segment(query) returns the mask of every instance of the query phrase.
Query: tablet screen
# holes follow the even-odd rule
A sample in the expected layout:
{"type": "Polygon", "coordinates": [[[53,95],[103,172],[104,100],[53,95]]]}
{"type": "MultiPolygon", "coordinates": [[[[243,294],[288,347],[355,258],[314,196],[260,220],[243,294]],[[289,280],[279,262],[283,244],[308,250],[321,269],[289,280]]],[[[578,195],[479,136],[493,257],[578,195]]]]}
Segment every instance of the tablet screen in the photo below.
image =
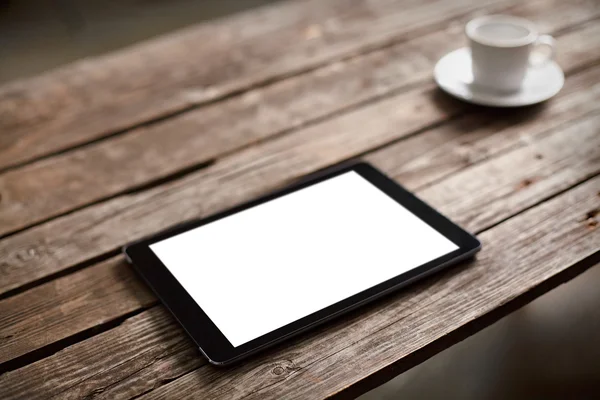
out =
{"type": "Polygon", "coordinates": [[[241,345],[455,250],[459,247],[406,209],[356,172],[350,171],[340,175],[153,244],[150,248],[235,348],[241,345]]]}

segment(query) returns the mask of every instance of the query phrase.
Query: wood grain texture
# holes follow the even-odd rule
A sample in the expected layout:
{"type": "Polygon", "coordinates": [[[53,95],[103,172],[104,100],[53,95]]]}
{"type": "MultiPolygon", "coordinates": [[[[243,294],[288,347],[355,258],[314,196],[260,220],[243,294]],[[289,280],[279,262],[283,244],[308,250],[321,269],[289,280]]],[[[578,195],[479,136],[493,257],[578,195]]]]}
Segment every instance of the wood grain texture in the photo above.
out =
{"type": "MultiPolygon", "coordinates": [[[[466,336],[450,335],[454,331],[489,313],[494,313],[509,301],[515,301],[554,276],[577,264],[596,251],[599,235],[597,227],[590,228],[586,218],[587,213],[600,205],[597,190],[600,181],[596,179],[481,235],[487,250],[475,262],[450,271],[359,311],[342,321],[338,321],[237,367],[226,370],[205,366],[150,393],[151,398],[276,398],[320,398],[351,388],[353,395],[366,391],[379,379],[373,376],[363,384],[369,374],[398,373],[416,363],[409,355],[420,352],[425,359],[466,336]],[[492,246],[500,241],[504,246],[492,246]]],[[[483,327],[470,328],[469,334],[483,327]]]]}
{"type": "Polygon", "coordinates": [[[206,365],[150,393],[142,399],[191,398],[225,398],[229,399],[252,398],[284,398],[289,399],[322,398],[352,390],[347,396],[361,394],[381,382],[377,375],[397,374],[413,365],[410,356],[420,351],[429,357],[465,337],[452,333],[486,315],[502,311],[502,306],[523,296],[548,280],[598,252],[600,230],[585,223],[586,214],[600,205],[598,193],[600,178],[596,178],[481,235],[485,249],[475,262],[453,270],[385,300],[344,320],[323,329],[271,354],[261,356],[224,373],[206,365]]]}
{"type": "Polygon", "coordinates": [[[443,180],[441,184],[434,185],[418,192],[420,196],[446,215],[456,215],[455,220],[464,228],[475,232],[484,227],[493,225],[513,215],[516,210],[522,210],[599,173],[600,167],[600,111],[571,125],[536,140],[523,143],[522,147],[508,153],[496,157],[488,161],[465,169],[443,180]]]}
{"type": "Polygon", "coordinates": [[[4,399],[74,399],[89,398],[128,399],[136,394],[141,394],[190,370],[203,364],[204,359],[164,308],[156,307],[136,316],[132,317],[117,327],[60,351],[50,357],[13,372],[9,372],[0,376],[0,392],[4,399]],[[26,385],[17,381],[17,371],[28,370],[36,380],[26,385]],[[120,382],[113,377],[128,377],[120,382]]]}
{"type": "Polygon", "coordinates": [[[109,135],[108,139],[0,174],[0,235],[54,218],[0,241],[0,295],[9,295],[0,301],[0,369],[29,364],[0,375],[0,398],[263,398],[352,397],[372,388],[473,333],[600,261],[598,213],[600,206],[600,68],[595,66],[600,58],[599,2],[540,0],[521,5],[509,0],[486,0],[478,9],[502,9],[537,20],[543,30],[559,30],[559,61],[570,75],[561,94],[545,105],[509,112],[468,106],[446,97],[427,83],[433,62],[460,38],[462,22],[475,11],[469,1],[334,0],[330,2],[294,1],[231,18],[222,24],[210,23],[112,55],[76,64],[34,79],[0,88],[0,170],[109,135]],[[121,244],[186,219],[210,214],[286,184],[320,168],[362,155],[466,228],[481,234],[485,249],[477,261],[452,269],[231,369],[208,367],[191,343],[119,255],[95,265],[94,261],[115,254],[121,244]],[[190,54],[203,56],[201,66],[190,54]],[[130,132],[118,131],[143,124],[130,132]],[[58,272],[60,277],[41,283],[58,272]]]}
{"type": "MultiPolygon", "coordinates": [[[[454,220],[476,231],[482,230],[580,181],[600,172],[600,156],[596,149],[600,147],[600,115],[592,115],[570,125],[562,126],[548,134],[522,143],[514,149],[500,156],[469,168],[417,193],[421,197],[443,211],[454,220]],[[520,186],[532,176],[538,177],[534,185],[520,186]],[[465,182],[469,187],[457,189],[456,182],[465,182]],[[490,184],[490,175],[495,178],[490,184]],[[464,196],[466,190],[471,196],[464,196]]],[[[35,306],[38,314],[52,321],[62,304],[77,303],[76,311],[62,318],[62,325],[50,326],[46,333],[50,341],[58,340],[106,321],[108,312],[115,319],[150,302],[144,292],[145,302],[140,301],[137,286],[127,291],[125,285],[134,278],[127,264],[111,261],[56,280],[0,303],[0,309],[6,309],[10,320],[21,320],[20,314],[25,314],[25,319],[32,313],[30,309],[10,311],[12,303],[35,304],[28,297],[38,298],[50,288],[58,286],[73,287],[78,282],[92,281],[97,276],[109,276],[113,282],[108,281],[102,286],[122,288],[118,290],[105,291],[99,290],[84,298],[72,300],[69,292],[59,293],[53,303],[46,306],[35,306]],[[119,274],[110,271],[119,268],[119,274]],[[88,308],[85,318],[81,315],[88,308]]],[[[47,363],[58,363],[64,356],[60,355],[41,361],[37,367],[26,367],[5,376],[15,384],[9,384],[9,393],[22,393],[26,388],[43,393],[61,390],[67,385],[71,386],[71,380],[65,378],[65,385],[58,385],[50,380],[52,387],[27,383],[32,379],[37,379],[37,374],[31,374],[47,363]],[[21,374],[18,379],[13,379],[16,373],[21,374]]],[[[27,347],[29,351],[36,350],[32,343],[38,336],[33,332],[40,321],[29,320],[33,327],[27,328],[25,320],[19,325],[25,334],[6,346],[4,352],[13,355],[27,347]]],[[[127,384],[129,369],[121,369],[105,377],[109,382],[95,383],[101,386],[118,384],[119,389],[102,390],[107,397],[116,396],[127,384]]],[[[373,154],[373,163],[390,165],[396,156],[385,149],[373,154]]],[[[136,381],[139,374],[155,378],[138,388],[142,390],[159,379],[154,364],[136,372],[136,381]]],[[[85,384],[74,385],[70,390],[74,397],[87,395],[95,386],[85,380],[85,384]]],[[[162,361],[174,364],[180,356],[177,351],[162,354],[162,361]]],[[[70,373],[70,368],[65,367],[55,370],[55,374],[70,373]]],[[[0,335],[16,330],[12,327],[7,327],[0,335]]],[[[138,337],[133,336],[126,339],[138,341],[138,337]]],[[[187,372],[176,368],[177,374],[187,372]]],[[[128,389],[126,393],[131,394],[134,389],[128,389]]],[[[27,393],[27,397],[32,397],[35,393],[27,393]]],[[[184,354],[189,357],[191,349],[184,354]]]]}
{"type": "MultiPolygon", "coordinates": [[[[146,191],[118,197],[23,232],[28,238],[20,234],[0,240],[0,268],[4,277],[1,283],[3,291],[43,276],[51,271],[45,267],[53,264],[56,272],[67,267],[60,259],[70,255],[78,257],[78,263],[90,258],[92,251],[98,255],[117,248],[127,242],[182,221],[205,215],[207,210],[211,211],[233,204],[214,197],[215,188],[222,195],[226,194],[231,200],[252,197],[273,187],[267,180],[257,187],[241,184],[240,180],[260,166],[265,167],[271,163],[270,158],[286,157],[286,176],[293,179],[316,168],[307,166],[299,169],[294,164],[294,157],[315,158],[321,152],[337,145],[343,153],[327,157],[330,162],[340,158],[353,156],[367,149],[407,135],[432,123],[446,120],[449,115],[456,114],[464,105],[433,92],[432,86],[370,105],[350,114],[304,129],[269,142],[268,151],[263,151],[263,146],[252,148],[241,157],[224,158],[213,167],[146,191]],[[369,136],[355,134],[361,123],[366,130],[370,128],[377,133],[369,136]],[[370,121],[367,127],[362,121],[370,121]]],[[[317,169],[330,163],[323,159],[316,164],[317,169]]]]}
{"type": "MultiPolygon", "coordinates": [[[[462,28],[466,18],[448,23],[446,29],[378,51],[334,64],[272,85],[247,92],[243,95],[196,110],[106,141],[34,163],[0,175],[0,235],[20,229],[68,211],[165,178],[182,170],[189,170],[242,147],[322,118],[384,95],[403,87],[430,80],[434,64],[444,54],[464,41],[462,28]]],[[[600,16],[600,7],[590,7],[589,3],[583,3],[577,8],[556,0],[548,0],[510,9],[514,13],[538,21],[550,31],[560,30],[590,18],[596,10],[600,16]],[[571,11],[568,18],[561,17],[567,10],[571,11]]],[[[565,49],[559,53],[559,62],[567,71],[600,58],[600,24],[589,23],[578,29],[558,38],[558,47],[565,49]]]]}
{"type": "Polygon", "coordinates": [[[48,283],[16,296],[0,301],[0,364],[39,348],[121,316],[129,312],[155,303],[156,299],[120,256],[91,267],[81,272],[48,283]]]}
{"type": "MultiPolygon", "coordinates": [[[[530,142],[535,137],[557,126],[583,117],[599,110],[594,104],[600,100],[600,84],[592,82],[600,82],[600,68],[596,68],[570,78],[565,91],[550,103],[534,107],[515,110],[497,109],[479,113],[471,113],[449,123],[386,147],[379,152],[365,156],[366,160],[375,163],[390,175],[409,188],[415,188],[433,183],[460,170],[487,159],[498,153],[519,145],[530,142]],[[578,101],[580,95],[585,95],[587,100],[578,101]]],[[[534,158],[540,159],[544,156],[539,152],[534,158]]]]}
{"type": "Polygon", "coordinates": [[[81,61],[36,78],[10,84],[0,89],[0,166],[4,167],[20,163],[132,127],[150,120],[165,117],[197,105],[283,77],[298,73],[330,61],[386,45],[392,42],[435,30],[444,21],[483,7],[491,11],[517,2],[513,0],[483,0],[475,4],[468,0],[445,1],[441,0],[376,0],[372,1],[350,0],[290,0],[225,19],[206,23],[104,56],[81,61]]]}
{"type": "MultiPolygon", "coordinates": [[[[125,243],[185,220],[213,213],[273,189],[312,171],[406,136],[415,130],[443,120],[466,106],[436,91],[421,89],[383,100],[347,114],[297,131],[223,158],[215,165],[181,179],[144,192],[123,196],[70,214],[0,241],[0,270],[3,276],[0,287],[2,293],[117,249],[125,243]]],[[[587,71],[568,79],[565,87],[558,97],[542,108],[543,118],[536,119],[545,127],[577,117],[596,108],[598,92],[598,73],[587,71]]],[[[498,118],[482,108],[474,108],[483,115],[474,120],[498,118]]],[[[502,128],[501,123],[482,133],[486,135],[502,128]]],[[[431,145],[438,146],[447,137],[439,136],[431,145]]],[[[426,154],[425,150],[412,147],[413,151],[426,154]]],[[[514,118],[513,123],[523,122],[523,118],[514,118]]],[[[513,133],[510,137],[516,140],[519,136],[513,133]]],[[[458,165],[465,165],[461,159],[458,165]]]]}

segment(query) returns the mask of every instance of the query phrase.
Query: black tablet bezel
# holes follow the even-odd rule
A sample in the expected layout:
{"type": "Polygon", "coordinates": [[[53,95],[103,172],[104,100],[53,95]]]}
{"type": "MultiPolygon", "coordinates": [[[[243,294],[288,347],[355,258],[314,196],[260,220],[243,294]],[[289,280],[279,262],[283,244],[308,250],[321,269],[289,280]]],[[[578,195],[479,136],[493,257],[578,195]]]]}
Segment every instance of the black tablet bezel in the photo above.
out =
{"type": "MultiPolygon", "coordinates": [[[[268,195],[200,220],[192,221],[129,245],[123,248],[127,258],[163,303],[177,319],[211,363],[218,365],[226,365],[342,314],[440,269],[474,255],[481,247],[480,241],[456,225],[369,164],[363,162],[348,166],[314,174],[301,182],[268,195]],[[327,307],[237,347],[233,346],[148,246],[154,243],[209,223],[350,171],[355,171],[411,212],[456,244],[460,248],[454,251],[327,307]]],[[[225,291],[222,296],[226,298],[229,294],[225,291]]]]}

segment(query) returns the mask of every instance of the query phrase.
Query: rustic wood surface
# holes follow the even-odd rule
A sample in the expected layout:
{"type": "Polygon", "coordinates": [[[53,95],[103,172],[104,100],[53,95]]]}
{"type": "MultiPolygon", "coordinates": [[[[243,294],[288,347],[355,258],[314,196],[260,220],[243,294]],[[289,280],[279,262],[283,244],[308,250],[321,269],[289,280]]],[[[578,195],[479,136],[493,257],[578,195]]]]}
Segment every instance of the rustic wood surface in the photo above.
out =
{"type": "Polygon", "coordinates": [[[354,397],[386,381],[488,325],[600,261],[600,4],[592,0],[481,1],[343,0],[289,0],[221,20],[206,23],[105,56],[82,61],[35,78],[0,86],[0,399],[153,398],[301,398],[354,397]],[[485,249],[476,260],[438,275],[229,369],[208,366],[182,330],[118,254],[123,244],[188,219],[205,216],[287,184],[321,168],[353,158],[365,158],[483,240],[485,249]],[[504,111],[464,104],[441,93],[432,83],[432,69],[439,56],[464,44],[462,27],[472,16],[501,11],[529,18],[557,38],[558,61],[567,76],[565,88],[547,104],[504,111]]]}
{"type": "Polygon", "coordinates": [[[0,126],[3,130],[1,166],[7,167],[109,135],[113,135],[132,127],[167,117],[195,106],[288,76],[368,50],[436,30],[453,17],[459,17],[479,9],[488,12],[500,11],[519,2],[512,0],[483,0],[475,7],[470,0],[404,0],[402,6],[386,0],[362,1],[335,0],[329,1],[310,0],[287,2],[221,21],[210,23],[97,59],[77,63],[34,79],[9,85],[0,94],[0,126]]]}
{"type": "MultiPolygon", "coordinates": [[[[10,201],[0,211],[0,235],[29,226],[57,215],[166,178],[182,171],[190,171],[214,162],[217,158],[249,144],[302,126],[360,104],[369,102],[430,79],[431,71],[435,63],[448,49],[448,43],[462,43],[462,24],[451,24],[446,29],[346,61],[342,61],[307,74],[298,76],[264,87],[252,90],[239,97],[189,112],[143,128],[60,155],[11,170],[1,175],[4,196],[10,201]],[[98,171],[92,175],[87,172],[91,169],[98,171]],[[35,196],[41,190],[45,196],[35,196]]],[[[545,1],[518,13],[530,18],[535,10],[541,11],[537,20],[544,22],[550,32],[556,32],[563,52],[559,53],[559,61],[566,71],[597,58],[600,46],[600,27],[592,23],[564,34],[559,31],[590,17],[591,10],[585,4],[568,18],[556,18],[553,1],[545,1]]]]}
{"type": "MultiPolygon", "coordinates": [[[[151,232],[196,216],[200,213],[213,212],[258,194],[260,190],[234,198],[238,190],[259,189],[257,185],[266,186],[263,191],[273,187],[272,182],[254,178],[255,183],[243,185],[223,198],[212,200],[215,196],[223,196],[214,188],[222,183],[208,178],[230,173],[229,169],[239,169],[240,157],[242,166],[255,164],[256,151],[271,155],[275,146],[291,147],[287,151],[306,152],[303,157],[309,157],[312,151],[304,148],[312,143],[303,143],[303,135],[309,132],[323,139],[328,135],[334,135],[341,142],[346,142],[345,134],[351,140],[362,140],[368,144],[357,143],[359,151],[372,144],[378,144],[387,138],[379,138],[381,129],[386,130],[385,123],[376,130],[372,126],[370,136],[364,136],[362,123],[350,123],[342,128],[335,126],[341,121],[345,121],[356,114],[360,118],[373,118],[383,104],[406,113],[393,118],[398,121],[398,130],[394,132],[383,132],[393,136],[391,140],[403,135],[409,135],[416,129],[439,122],[439,118],[446,117],[438,107],[427,113],[435,104],[431,98],[449,108],[465,110],[466,106],[448,98],[426,85],[427,90],[418,89],[369,105],[369,109],[360,108],[351,112],[281,136],[271,143],[260,144],[241,153],[242,157],[235,153],[220,158],[219,163],[145,191],[132,192],[50,221],[0,241],[0,254],[5,261],[0,264],[0,269],[6,277],[0,284],[0,294],[62,270],[119,248],[123,243],[141,237],[149,231],[139,230],[141,224],[157,224],[151,232]],[[163,197],[176,187],[182,187],[190,194],[185,196],[188,208],[181,208],[181,193],[175,202],[157,207],[155,196],[163,197]],[[144,211],[140,200],[150,196],[149,211],[144,211]],[[201,195],[194,193],[201,189],[201,185],[213,185],[201,195]],[[420,113],[413,114],[409,107],[420,108],[420,113]],[[152,212],[154,217],[149,221],[145,216],[147,212],[152,212]],[[135,215],[128,205],[137,204],[135,215]],[[250,161],[242,158],[249,153],[250,161]],[[164,220],[157,217],[168,214],[164,220]],[[416,128],[411,122],[420,124],[416,128]],[[181,185],[180,179],[188,183],[181,185]],[[133,218],[132,224],[125,223],[133,218]],[[197,207],[210,207],[203,210],[197,207]]],[[[578,116],[582,108],[594,107],[595,90],[584,90],[597,81],[596,76],[585,76],[582,80],[577,73],[558,98],[548,105],[534,109],[542,117],[529,124],[540,128],[551,122],[578,116]]],[[[358,153],[347,153],[349,143],[345,146],[330,150],[331,160],[311,160],[312,164],[320,163],[299,172],[292,170],[292,165],[286,165],[288,180],[296,178],[303,172],[307,172],[358,153]]],[[[530,112],[505,113],[475,108],[480,113],[473,113],[484,121],[499,117],[503,120],[525,121],[530,112]]],[[[399,152],[400,156],[414,153],[421,154],[421,150],[416,152],[399,152]]],[[[465,151],[464,146],[457,146],[454,151],[465,151]]],[[[594,46],[587,51],[599,51],[600,47],[594,46]]],[[[238,177],[243,180],[252,179],[247,175],[238,177]]],[[[575,32],[573,36],[578,40],[579,35],[575,32]]]]}

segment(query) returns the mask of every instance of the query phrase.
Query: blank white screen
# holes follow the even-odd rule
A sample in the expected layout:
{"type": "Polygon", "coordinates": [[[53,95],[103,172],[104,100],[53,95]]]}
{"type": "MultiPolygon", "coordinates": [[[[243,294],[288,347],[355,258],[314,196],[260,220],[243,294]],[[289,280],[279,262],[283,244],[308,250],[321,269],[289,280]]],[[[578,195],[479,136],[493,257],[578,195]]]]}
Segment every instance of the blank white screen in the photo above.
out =
{"type": "Polygon", "coordinates": [[[225,336],[233,346],[238,346],[432,260],[458,249],[456,245],[407,210],[357,173],[352,171],[301,190],[151,245],[151,249],[225,336]]]}

